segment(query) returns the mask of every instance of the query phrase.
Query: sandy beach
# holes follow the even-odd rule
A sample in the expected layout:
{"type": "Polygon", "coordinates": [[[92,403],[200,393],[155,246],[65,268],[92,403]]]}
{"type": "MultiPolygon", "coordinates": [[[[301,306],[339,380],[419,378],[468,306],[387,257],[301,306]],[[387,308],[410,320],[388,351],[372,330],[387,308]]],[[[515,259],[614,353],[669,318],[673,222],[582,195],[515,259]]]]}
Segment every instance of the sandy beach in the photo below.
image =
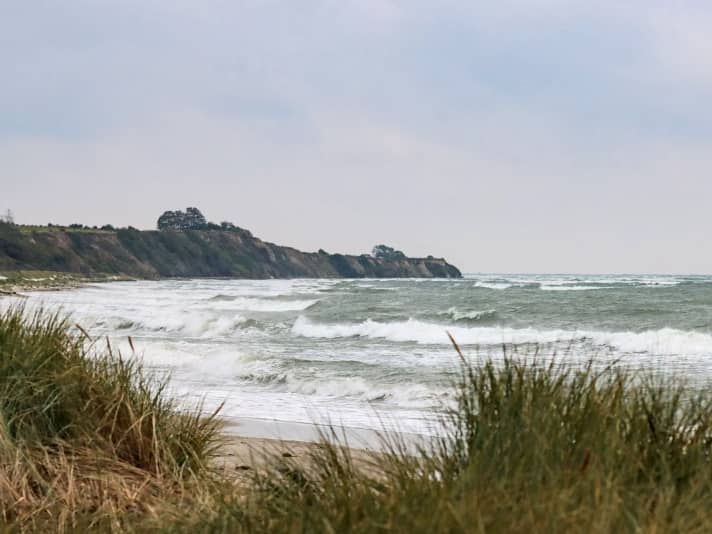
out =
{"type": "MultiPolygon", "coordinates": [[[[238,486],[247,485],[255,472],[267,467],[268,463],[274,464],[275,460],[295,464],[303,468],[308,468],[313,455],[320,446],[318,439],[319,430],[315,427],[298,429],[296,434],[292,434],[295,439],[285,439],[273,437],[259,437],[253,434],[269,434],[276,435],[286,429],[282,426],[268,421],[251,421],[244,425],[228,421],[223,434],[224,439],[219,455],[214,458],[213,463],[214,468],[227,477],[235,481],[238,486]],[[305,440],[309,435],[314,439],[305,440]]],[[[360,440],[348,442],[349,455],[354,465],[365,472],[375,473],[374,460],[379,454],[379,448],[376,441],[372,447],[360,440]]],[[[346,436],[351,433],[346,429],[346,436]]]]}

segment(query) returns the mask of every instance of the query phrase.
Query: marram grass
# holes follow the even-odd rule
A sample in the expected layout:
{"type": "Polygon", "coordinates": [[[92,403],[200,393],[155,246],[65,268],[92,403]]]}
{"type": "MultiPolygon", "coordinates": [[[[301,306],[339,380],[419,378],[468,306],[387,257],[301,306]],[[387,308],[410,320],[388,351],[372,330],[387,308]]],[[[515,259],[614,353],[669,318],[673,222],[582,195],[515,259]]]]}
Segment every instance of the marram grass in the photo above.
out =
{"type": "Polygon", "coordinates": [[[602,369],[591,365],[573,367],[517,357],[472,366],[463,356],[461,373],[454,387],[456,403],[445,416],[445,434],[434,443],[416,450],[392,438],[384,438],[384,451],[358,463],[331,433],[313,448],[309,460],[273,457],[266,468],[255,471],[248,484],[235,485],[228,475],[210,469],[210,459],[220,441],[217,419],[179,412],[156,383],[145,376],[137,365],[114,355],[87,348],[87,340],[60,317],[12,311],[0,316],[0,505],[4,522],[12,530],[88,530],[152,532],[511,532],[712,532],[712,393],[676,381],[612,366],[602,369]]]}
{"type": "Polygon", "coordinates": [[[97,350],[81,331],[59,316],[40,312],[31,314],[18,307],[0,315],[0,519],[9,525],[26,530],[54,527],[59,530],[91,525],[119,529],[153,508],[171,500],[180,500],[185,486],[195,484],[204,472],[219,440],[219,424],[215,418],[180,412],[163,393],[163,384],[145,375],[135,361],[111,353],[111,349],[97,350]]]}

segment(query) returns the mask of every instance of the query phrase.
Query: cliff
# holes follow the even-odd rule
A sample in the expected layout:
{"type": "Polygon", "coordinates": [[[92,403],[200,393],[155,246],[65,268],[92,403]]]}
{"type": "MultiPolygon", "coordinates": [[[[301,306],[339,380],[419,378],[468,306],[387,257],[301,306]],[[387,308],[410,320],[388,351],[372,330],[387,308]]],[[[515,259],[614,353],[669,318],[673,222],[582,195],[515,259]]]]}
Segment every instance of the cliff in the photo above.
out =
{"type": "Polygon", "coordinates": [[[367,255],[356,256],[352,255],[330,254],[324,252],[308,253],[262,241],[247,231],[238,228],[177,231],[140,231],[135,229],[97,230],[56,227],[24,227],[0,222],[0,271],[33,270],[56,271],[86,275],[111,274],[142,278],[179,277],[229,277],[258,279],[271,278],[348,278],[431,277],[458,278],[462,275],[457,268],[438,258],[379,258],[367,255]]]}

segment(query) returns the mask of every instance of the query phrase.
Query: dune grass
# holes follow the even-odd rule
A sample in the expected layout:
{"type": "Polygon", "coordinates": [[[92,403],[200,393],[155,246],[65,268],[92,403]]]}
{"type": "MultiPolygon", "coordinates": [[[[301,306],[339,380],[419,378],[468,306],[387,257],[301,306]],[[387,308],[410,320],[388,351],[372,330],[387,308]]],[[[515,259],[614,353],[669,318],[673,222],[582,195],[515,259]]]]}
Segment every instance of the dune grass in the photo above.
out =
{"type": "Polygon", "coordinates": [[[81,525],[120,529],[151,508],[168,501],[180,501],[185,490],[207,472],[207,465],[219,441],[219,424],[215,418],[179,412],[163,393],[163,384],[144,374],[134,360],[122,358],[110,350],[96,350],[86,336],[60,316],[41,313],[29,314],[19,307],[0,315],[0,517],[7,523],[33,530],[49,526],[60,530],[81,525]]]}
{"type": "Polygon", "coordinates": [[[464,358],[455,388],[456,404],[444,415],[445,433],[432,443],[416,449],[392,437],[384,438],[385,451],[374,453],[366,464],[357,462],[333,432],[312,448],[309,459],[272,456],[264,469],[254,470],[246,484],[235,485],[230,476],[209,467],[220,441],[218,420],[180,411],[165,395],[160,383],[145,375],[134,361],[92,347],[86,336],[59,317],[16,310],[0,314],[0,520],[12,530],[175,532],[639,532],[712,532],[712,395],[674,379],[634,372],[621,367],[570,366],[519,357],[473,365],[464,358]]]}

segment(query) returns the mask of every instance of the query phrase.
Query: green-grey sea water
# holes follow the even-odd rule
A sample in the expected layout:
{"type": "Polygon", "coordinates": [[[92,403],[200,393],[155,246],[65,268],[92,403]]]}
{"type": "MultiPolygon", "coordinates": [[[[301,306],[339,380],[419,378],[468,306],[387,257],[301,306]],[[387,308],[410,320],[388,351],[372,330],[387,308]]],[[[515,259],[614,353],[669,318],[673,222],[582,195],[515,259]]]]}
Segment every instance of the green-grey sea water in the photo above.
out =
{"type": "Polygon", "coordinates": [[[207,410],[223,401],[225,416],[301,422],[329,421],[353,427],[378,428],[384,425],[415,432],[428,432],[435,412],[448,402],[449,386],[459,363],[447,336],[449,331],[473,360],[489,356],[500,359],[504,350],[524,357],[555,358],[572,365],[593,358],[600,362],[616,361],[623,365],[652,367],[665,373],[681,374],[703,387],[712,379],[712,276],[576,275],[505,275],[477,274],[458,280],[183,280],[102,284],[77,290],[32,294],[28,304],[62,309],[96,336],[109,336],[127,357],[141,357],[151,369],[170,372],[172,391],[189,403],[203,398],[207,410]],[[126,340],[130,335],[138,354],[132,354],[126,340]]]}

